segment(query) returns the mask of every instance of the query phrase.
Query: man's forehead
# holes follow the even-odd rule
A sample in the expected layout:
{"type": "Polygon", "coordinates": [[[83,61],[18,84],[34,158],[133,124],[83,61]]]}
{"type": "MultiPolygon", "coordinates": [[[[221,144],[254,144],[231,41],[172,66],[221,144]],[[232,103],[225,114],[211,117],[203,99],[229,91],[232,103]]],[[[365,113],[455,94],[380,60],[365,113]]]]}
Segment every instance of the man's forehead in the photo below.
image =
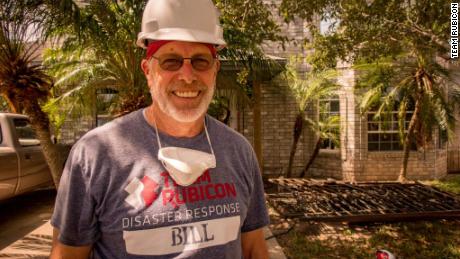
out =
{"type": "Polygon", "coordinates": [[[187,54],[188,53],[211,53],[210,49],[207,47],[205,43],[188,42],[180,41],[172,41],[167,43],[162,46],[157,50],[157,54],[178,53],[182,54],[183,53],[187,54]]]}

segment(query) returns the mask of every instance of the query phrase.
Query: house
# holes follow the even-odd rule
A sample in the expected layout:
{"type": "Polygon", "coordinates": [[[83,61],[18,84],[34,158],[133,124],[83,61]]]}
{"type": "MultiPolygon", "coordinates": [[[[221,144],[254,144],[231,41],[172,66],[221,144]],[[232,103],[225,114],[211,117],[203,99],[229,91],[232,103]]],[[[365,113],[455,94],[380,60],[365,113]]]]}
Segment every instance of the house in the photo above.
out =
{"type": "MultiPolygon", "coordinates": [[[[358,75],[348,64],[339,64],[340,75],[336,80],[341,86],[335,97],[322,101],[328,108],[325,113],[340,116],[340,145],[335,145],[325,140],[318,156],[307,175],[311,177],[333,178],[348,181],[389,181],[396,180],[401,166],[403,156],[394,117],[385,123],[372,120],[372,113],[364,114],[360,111],[357,97],[353,91],[358,75]]],[[[253,145],[259,159],[260,165],[265,176],[277,176],[286,172],[293,136],[293,128],[297,111],[296,101],[289,89],[287,82],[274,75],[261,73],[250,81],[254,93],[253,103],[249,104],[242,102],[241,98],[226,98],[228,110],[226,121],[229,125],[244,135],[253,145]]],[[[455,130],[455,138],[450,142],[445,142],[442,135],[439,131],[425,150],[413,150],[410,155],[408,167],[408,178],[420,180],[440,178],[452,171],[460,171],[460,123],[455,130]]],[[[117,92],[107,89],[95,93],[98,103],[92,115],[66,121],[63,126],[59,141],[65,143],[73,143],[89,130],[110,120],[106,105],[117,92]]],[[[315,133],[305,129],[298,145],[293,168],[294,176],[301,172],[312,153],[316,142],[315,133]]],[[[221,75],[218,80],[218,96],[236,96],[229,84],[236,84],[235,74],[239,67],[223,59],[221,75]]],[[[267,57],[281,63],[285,62],[290,55],[307,54],[301,45],[288,44],[284,50],[276,44],[267,42],[264,47],[267,57]]],[[[278,17],[285,33],[292,39],[301,40],[310,36],[303,20],[297,20],[287,25],[278,17]]],[[[314,104],[308,112],[309,118],[319,118],[319,112],[314,104]]],[[[307,65],[300,65],[299,72],[308,71],[307,65]]]]}
{"type": "MultiPolygon", "coordinates": [[[[357,79],[357,73],[347,64],[338,64],[341,74],[337,80],[341,87],[335,98],[324,100],[329,108],[328,112],[332,115],[340,115],[340,146],[337,147],[326,142],[307,175],[311,177],[331,178],[349,181],[392,181],[397,179],[402,164],[403,154],[399,139],[395,113],[391,121],[385,123],[374,121],[372,113],[363,114],[359,107],[357,97],[354,92],[354,86],[357,79]],[[394,125],[388,129],[386,125],[394,125]]],[[[297,111],[297,106],[294,99],[287,86],[287,82],[278,80],[272,80],[259,82],[261,90],[260,97],[260,111],[244,107],[238,110],[236,104],[232,105],[233,114],[239,114],[235,128],[237,129],[252,142],[259,157],[259,161],[265,175],[277,176],[285,172],[288,164],[290,150],[293,137],[293,128],[297,111]],[[259,144],[255,132],[254,112],[260,112],[261,130],[259,144]]],[[[434,135],[432,141],[425,150],[412,150],[410,154],[407,177],[414,180],[435,179],[443,177],[449,172],[460,171],[460,123],[455,130],[455,138],[447,143],[440,132],[434,135]]],[[[298,175],[305,166],[306,162],[311,155],[317,138],[311,131],[305,130],[300,140],[294,162],[294,175],[298,175]]],[[[267,55],[286,59],[291,55],[306,54],[300,45],[288,44],[285,50],[275,44],[267,43],[264,49],[267,55]]],[[[289,37],[295,39],[303,39],[310,36],[302,20],[297,20],[287,25],[278,17],[280,23],[289,37]]],[[[318,110],[313,106],[308,115],[311,118],[319,118],[318,110]]],[[[301,72],[309,69],[304,66],[299,68],[301,72]]],[[[460,122],[460,110],[456,117],[460,122]]]]}

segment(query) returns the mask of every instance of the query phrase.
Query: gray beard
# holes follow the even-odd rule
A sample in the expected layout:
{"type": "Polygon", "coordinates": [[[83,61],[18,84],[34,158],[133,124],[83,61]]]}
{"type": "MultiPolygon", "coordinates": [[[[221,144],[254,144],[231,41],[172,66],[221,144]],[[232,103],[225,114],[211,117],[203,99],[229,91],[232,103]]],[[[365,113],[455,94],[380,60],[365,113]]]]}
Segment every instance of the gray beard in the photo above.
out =
{"type": "Polygon", "coordinates": [[[208,89],[203,97],[201,102],[197,108],[180,110],[175,107],[171,102],[169,102],[165,96],[161,96],[165,93],[158,92],[154,89],[159,89],[155,87],[150,87],[150,93],[152,97],[153,102],[156,102],[161,111],[166,114],[170,116],[175,120],[181,122],[188,123],[196,121],[203,115],[205,114],[212,100],[214,93],[215,85],[210,89],[208,89]]]}

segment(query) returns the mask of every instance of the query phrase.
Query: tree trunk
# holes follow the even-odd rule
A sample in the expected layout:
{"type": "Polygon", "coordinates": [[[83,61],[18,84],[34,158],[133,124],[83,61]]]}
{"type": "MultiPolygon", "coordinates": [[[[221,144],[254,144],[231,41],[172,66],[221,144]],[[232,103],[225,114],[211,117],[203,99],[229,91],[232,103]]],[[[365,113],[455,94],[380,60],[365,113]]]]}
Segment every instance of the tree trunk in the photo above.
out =
{"type": "Polygon", "coordinates": [[[42,111],[41,107],[37,104],[31,104],[26,106],[24,112],[29,117],[31,125],[34,129],[36,131],[37,137],[40,142],[43,152],[46,161],[49,167],[54,184],[57,190],[58,189],[59,183],[63,168],[69,152],[70,148],[60,145],[52,143],[51,138],[49,127],[49,119],[47,115],[42,111]]]}
{"type": "Polygon", "coordinates": [[[321,146],[322,138],[319,137],[316,143],[314,151],[305,167],[300,176],[302,178],[304,177],[306,173],[309,169],[318,155],[321,146]]]}
{"type": "Polygon", "coordinates": [[[18,109],[14,102],[12,98],[11,98],[6,94],[4,94],[2,95],[4,99],[5,99],[7,103],[11,113],[18,113],[17,110],[18,109]]]}
{"type": "Polygon", "coordinates": [[[399,182],[405,182],[407,179],[407,170],[408,160],[410,155],[411,139],[413,138],[413,134],[415,127],[417,124],[419,119],[419,115],[421,108],[421,104],[419,100],[417,100],[415,104],[415,109],[410,121],[408,131],[405,137],[403,144],[403,158],[402,165],[398,179],[399,182]]]}
{"type": "Polygon", "coordinates": [[[287,170],[286,177],[289,178],[292,176],[292,169],[293,163],[295,156],[297,145],[303,130],[303,125],[304,121],[302,112],[299,112],[296,117],[296,119],[293,132],[293,140],[291,148],[288,166],[287,170]]]}
{"type": "Polygon", "coordinates": [[[254,80],[253,89],[254,99],[253,114],[254,136],[254,148],[259,164],[260,170],[263,176],[263,171],[262,169],[263,165],[263,161],[262,138],[262,130],[261,107],[261,99],[262,97],[261,86],[260,82],[254,80]]]}

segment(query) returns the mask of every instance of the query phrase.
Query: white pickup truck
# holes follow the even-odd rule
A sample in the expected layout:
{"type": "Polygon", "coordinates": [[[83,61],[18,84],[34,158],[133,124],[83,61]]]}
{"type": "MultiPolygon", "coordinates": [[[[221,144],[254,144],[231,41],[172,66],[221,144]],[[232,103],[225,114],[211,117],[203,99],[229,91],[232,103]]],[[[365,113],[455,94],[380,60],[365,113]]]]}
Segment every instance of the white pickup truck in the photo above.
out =
{"type": "Polygon", "coordinates": [[[51,186],[53,184],[50,172],[42,151],[39,140],[36,137],[35,133],[30,124],[27,116],[17,114],[5,113],[0,113],[0,201],[40,187],[51,186]]]}

